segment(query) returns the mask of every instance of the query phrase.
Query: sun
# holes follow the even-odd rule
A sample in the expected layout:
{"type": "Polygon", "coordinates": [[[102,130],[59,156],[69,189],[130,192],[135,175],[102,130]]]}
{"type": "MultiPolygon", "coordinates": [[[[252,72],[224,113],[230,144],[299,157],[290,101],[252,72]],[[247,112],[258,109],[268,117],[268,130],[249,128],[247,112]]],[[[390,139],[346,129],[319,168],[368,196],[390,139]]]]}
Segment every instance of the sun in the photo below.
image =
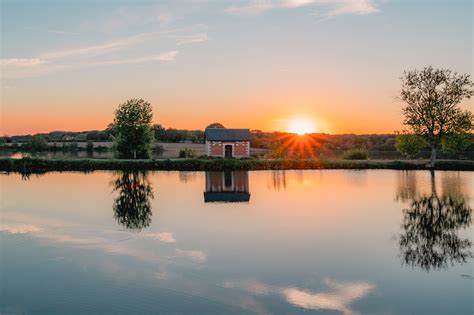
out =
{"type": "Polygon", "coordinates": [[[316,129],[313,121],[309,119],[305,118],[294,118],[289,120],[287,127],[287,132],[292,133],[294,133],[299,135],[303,135],[311,133],[314,133],[316,129]]]}

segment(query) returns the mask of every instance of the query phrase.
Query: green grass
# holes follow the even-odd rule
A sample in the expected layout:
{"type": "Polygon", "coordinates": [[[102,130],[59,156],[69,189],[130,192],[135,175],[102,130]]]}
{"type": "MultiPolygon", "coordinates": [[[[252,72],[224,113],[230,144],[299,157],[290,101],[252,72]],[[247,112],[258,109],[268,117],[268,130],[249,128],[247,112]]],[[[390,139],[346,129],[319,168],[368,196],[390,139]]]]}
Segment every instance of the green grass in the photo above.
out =
{"type": "MultiPolygon", "coordinates": [[[[200,158],[151,160],[130,160],[108,159],[61,159],[27,158],[20,159],[0,158],[0,171],[9,172],[38,173],[52,171],[83,171],[106,170],[164,170],[197,171],[245,170],[278,170],[301,169],[384,169],[407,170],[418,170],[425,169],[426,160],[406,161],[384,160],[338,160],[316,159],[231,159],[198,157],[200,158]]],[[[436,169],[441,170],[474,170],[474,161],[448,160],[441,160],[437,162],[436,169]]]]}

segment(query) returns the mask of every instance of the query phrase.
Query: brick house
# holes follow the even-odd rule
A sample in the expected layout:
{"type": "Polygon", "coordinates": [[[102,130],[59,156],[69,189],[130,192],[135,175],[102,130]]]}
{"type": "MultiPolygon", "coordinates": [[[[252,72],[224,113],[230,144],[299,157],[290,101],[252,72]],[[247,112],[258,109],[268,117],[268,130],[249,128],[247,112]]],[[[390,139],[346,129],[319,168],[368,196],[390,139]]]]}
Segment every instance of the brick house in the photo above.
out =
{"type": "Polygon", "coordinates": [[[238,158],[243,157],[248,157],[250,154],[250,143],[251,135],[249,129],[238,129],[216,128],[209,128],[205,130],[206,152],[207,156],[224,157],[234,157],[238,158]]]}

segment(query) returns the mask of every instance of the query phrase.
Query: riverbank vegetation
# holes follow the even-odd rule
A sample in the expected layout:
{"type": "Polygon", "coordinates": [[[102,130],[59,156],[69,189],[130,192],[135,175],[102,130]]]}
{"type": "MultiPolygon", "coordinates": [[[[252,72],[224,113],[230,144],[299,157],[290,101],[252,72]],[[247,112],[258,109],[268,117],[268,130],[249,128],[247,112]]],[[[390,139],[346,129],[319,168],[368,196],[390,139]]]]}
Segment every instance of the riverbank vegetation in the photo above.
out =
{"type": "MultiPolygon", "coordinates": [[[[318,159],[258,159],[246,158],[242,159],[198,157],[198,158],[149,160],[97,159],[58,159],[24,158],[20,159],[0,158],[0,171],[7,172],[38,173],[52,171],[83,171],[106,170],[167,170],[192,171],[249,170],[279,170],[302,169],[383,169],[406,170],[421,170],[426,169],[426,160],[405,160],[401,161],[393,160],[334,160],[322,158],[318,159]]],[[[439,170],[465,170],[474,171],[474,161],[446,160],[439,160],[435,168],[439,170]]]]}

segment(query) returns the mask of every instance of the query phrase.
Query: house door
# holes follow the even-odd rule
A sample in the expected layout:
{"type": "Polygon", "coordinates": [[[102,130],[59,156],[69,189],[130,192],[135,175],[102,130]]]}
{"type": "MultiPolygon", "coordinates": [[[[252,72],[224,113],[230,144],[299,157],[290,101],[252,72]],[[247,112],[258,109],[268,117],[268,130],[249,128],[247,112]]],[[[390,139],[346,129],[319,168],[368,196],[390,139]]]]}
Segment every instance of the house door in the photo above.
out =
{"type": "Polygon", "coordinates": [[[225,157],[232,157],[233,155],[233,146],[231,145],[225,145],[225,157]]]}

